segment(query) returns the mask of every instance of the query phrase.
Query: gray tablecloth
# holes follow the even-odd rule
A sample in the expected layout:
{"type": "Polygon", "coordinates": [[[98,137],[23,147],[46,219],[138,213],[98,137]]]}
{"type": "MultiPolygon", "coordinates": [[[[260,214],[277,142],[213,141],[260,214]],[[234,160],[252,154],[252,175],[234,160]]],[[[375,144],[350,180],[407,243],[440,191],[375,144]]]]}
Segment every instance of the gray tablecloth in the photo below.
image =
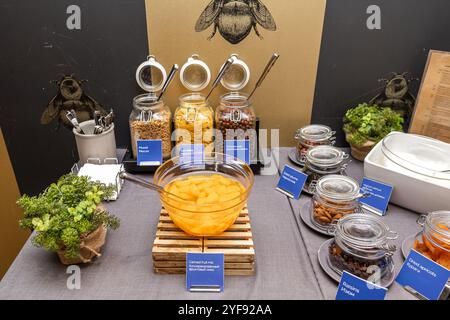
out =
{"type": "MultiPolygon", "coordinates": [[[[156,194],[139,186],[126,183],[119,199],[107,205],[108,209],[122,220],[120,229],[108,233],[107,243],[103,251],[103,256],[92,264],[83,266],[81,270],[81,290],[69,290],[66,284],[69,274],[66,274],[66,267],[60,264],[55,254],[33,246],[28,241],[0,283],[0,299],[257,299],[334,299],[338,285],[321,270],[317,260],[317,249],[326,239],[311,230],[302,223],[299,217],[299,210],[309,199],[305,195],[298,201],[293,201],[274,190],[280,175],[276,175],[258,176],[248,204],[256,249],[256,275],[248,277],[228,276],[225,280],[225,292],[217,294],[188,293],[185,288],[185,277],[181,275],[155,275],[152,270],[151,248],[155,233],[161,204],[156,194]]],[[[397,243],[400,247],[402,238],[417,231],[415,220],[418,215],[391,205],[386,221],[392,228],[399,232],[401,236],[397,243]]],[[[388,298],[393,299],[412,299],[411,295],[395,284],[389,290],[388,298]]],[[[361,163],[353,162],[349,170],[351,176],[362,177],[362,167],[361,163]]],[[[281,168],[289,161],[287,157],[288,149],[282,148],[279,153],[280,157],[276,162],[281,168]]],[[[402,260],[399,252],[395,258],[398,270],[402,260]]]]}
{"type": "MultiPolygon", "coordinates": [[[[311,198],[303,194],[299,200],[288,199],[292,206],[294,217],[298,225],[301,235],[306,247],[314,269],[321,291],[325,299],[335,299],[337,288],[337,283],[324,273],[318,261],[318,251],[321,244],[329,238],[318,233],[306,226],[301,219],[300,214],[300,210],[305,210],[308,206],[311,198]]],[[[398,250],[394,256],[394,260],[396,272],[398,272],[404,260],[400,250],[402,242],[404,238],[419,232],[420,230],[416,222],[418,214],[396,206],[391,204],[388,209],[388,214],[382,218],[390,228],[399,233],[399,238],[394,242],[398,250]]],[[[416,299],[395,282],[389,289],[387,299],[416,299]]],[[[348,175],[360,181],[363,179],[363,163],[353,159],[349,164],[347,171],[348,175]]],[[[289,148],[282,148],[278,150],[279,155],[277,163],[280,170],[287,164],[294,167],[296,166],[288,159],[289,148]]],[[[275,155],[277,150],[272,150],[275,155]]]]}

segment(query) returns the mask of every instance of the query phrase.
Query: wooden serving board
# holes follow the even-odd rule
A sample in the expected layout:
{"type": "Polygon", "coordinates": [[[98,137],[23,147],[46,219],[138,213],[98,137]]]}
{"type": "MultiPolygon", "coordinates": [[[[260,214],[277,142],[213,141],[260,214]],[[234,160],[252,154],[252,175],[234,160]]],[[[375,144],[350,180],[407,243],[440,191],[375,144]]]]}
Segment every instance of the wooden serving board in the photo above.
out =
{"type": "Polygon", "coordinates": [[[218,253],[224,253],[225,263],[225,275],[247,276],[255,274],[255,253],[250,221],[247,208],[243,209],[235,223],[225,232],[219,236],[209,237],[199,237],[191,236],[182,231],[173,223],[164,207],[161,212],[152,251],[153,263],[154,272],[158,274],[184,274],[186,265],[186,253],[191,252],[218,253]]]}

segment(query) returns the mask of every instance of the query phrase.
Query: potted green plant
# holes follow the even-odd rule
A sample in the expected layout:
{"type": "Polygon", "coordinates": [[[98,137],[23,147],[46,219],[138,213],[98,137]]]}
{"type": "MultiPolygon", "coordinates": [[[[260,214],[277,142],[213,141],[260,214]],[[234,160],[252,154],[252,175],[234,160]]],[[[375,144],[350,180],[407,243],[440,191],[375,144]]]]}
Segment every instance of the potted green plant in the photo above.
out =
{"type": "Polygon", "coordinates": [[[108,212],[101,204],[103,200],[112,195],[114,187],[91,181],[88,177],[69,174],[61,177],[57,182],[52,184],[37,196],[24,195],[16,202],[24,211],[24,216],[19,222],[21,227],[35,231],[32,241],[35,246],[42,247],[48,250],[57,252],[61,262],[66,265],[90,262],[94,257],[100,256],[101,247],[104,245],[108,228],[115,229],[119,227],[119,220],[108,212]]]}
{"type": "Polygon", "coordinates": [[[362,162],[372,148],[389,133],[395,131],[403,131],[404,118],[388,107],[381,107],[364,103],[347,111],[344,118],[344,125],[343,129],[346,134],[346,141],[350,144],[352,156],[362,162]]]}

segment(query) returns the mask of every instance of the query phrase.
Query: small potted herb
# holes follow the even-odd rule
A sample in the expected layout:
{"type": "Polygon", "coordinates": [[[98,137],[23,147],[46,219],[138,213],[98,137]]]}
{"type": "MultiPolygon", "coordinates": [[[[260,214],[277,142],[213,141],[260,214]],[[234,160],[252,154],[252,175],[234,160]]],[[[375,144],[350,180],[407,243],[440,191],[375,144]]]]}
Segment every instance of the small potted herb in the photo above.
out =
{"type": "Polygon", "coordinates": [[[387,135],[391,132],[396,131],[403,131],[404,118],[388,107],[381,107],[364,103],[347,111],[344,118],[344,131],[346,134],[346,141],[350,144],[352,156],[362,162],[372,148],[387,135]]]}
{"type": "Polygon", "coordinates": [[[101,247],[104,245],[108,228],[115,229],[119,227],[119,220],[106,211],[100,203],[114,193],[114,187],[91,181],[88,177],[69,174],[61,177],[57,182],[52,184],[38,196],[23,195],[16,203],[24,210],[24,216],[19,222],[21,227],[36,231],[32,240],[35,246],[42,247],[48,250],[57,252],[61,262],[65,264],[89,263],[94,257],[100,256],[101,247]]]}

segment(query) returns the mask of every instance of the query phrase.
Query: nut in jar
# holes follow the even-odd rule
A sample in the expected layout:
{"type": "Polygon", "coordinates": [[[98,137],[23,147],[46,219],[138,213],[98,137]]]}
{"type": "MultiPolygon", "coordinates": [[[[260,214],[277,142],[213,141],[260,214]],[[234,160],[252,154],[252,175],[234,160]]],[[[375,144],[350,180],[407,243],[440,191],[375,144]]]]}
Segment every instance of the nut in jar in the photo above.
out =
{"type": "Polygon", "coordinates": [[[322,230],[327,230],[330,225],[335,223],[347,215],[355,213],[361,210],[361,207],[358,200],[361,196],[358,182],[352,178],[346,176],[336,175],[328,175],[319,179],[316,186],[316,190],[312,199],[311,214],[312,221],[316,227],[322,230]]]}

